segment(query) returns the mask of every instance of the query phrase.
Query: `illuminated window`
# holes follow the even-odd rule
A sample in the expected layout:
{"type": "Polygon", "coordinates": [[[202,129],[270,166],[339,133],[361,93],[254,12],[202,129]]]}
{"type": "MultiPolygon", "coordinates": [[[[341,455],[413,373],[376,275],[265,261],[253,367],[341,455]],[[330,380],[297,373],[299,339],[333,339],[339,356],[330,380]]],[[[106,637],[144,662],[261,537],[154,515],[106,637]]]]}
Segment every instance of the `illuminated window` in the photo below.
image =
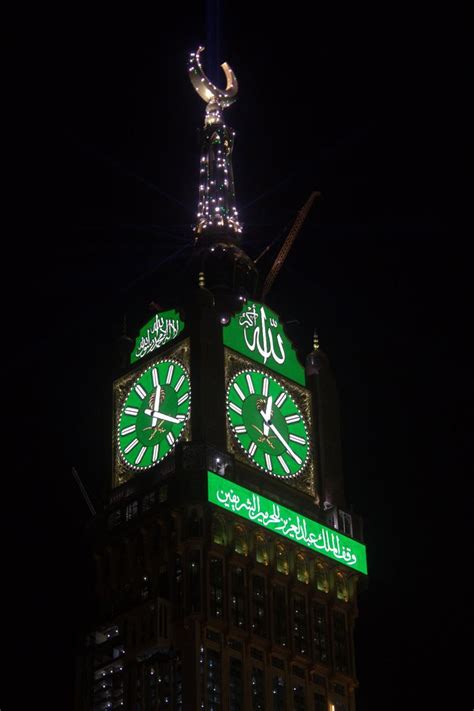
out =
{"type": "Polygon", "coordinates": [[[221,619],[223,615],[224,587],[223,562],[221,558],[211,558],[209,565],[210,602],[210,613],[211,617],[221,619]]]}
{"type": "Polygon", "coordinates": [[[338,510],[338,529],[342,532],[350,536],[353,536],[352,518],[351,514],[341,510],[338,510]]]}
{"type": "Polygon", "coordinates": [[[309,573],[308,564],[306,558],[303,554],[299,553],[296,558],[296,573],[298,581],[308,584],[309,582],[309,573]]]}
{"type": "Polygon", "coordinates": [[[212,541],[219,545],[226,545],[225,526],[224,522],[220,516],[214,514],[212,520],[211,529],[212,541]]]}
{"type": "Polygon", "coordinates": [[[284,678],[280,676],[275,676],[277,677],[273,677],[272,688],[272,711],[285,711],[287,707],[286,705],[285,692],[285,682],[284,678]]]}
{"type": "Polygon", "coordinates": [[[328,580],[327,571],[325,567],[322,563],[316,563],[316,581],[317,589],[323,592],[328,593],[329,589],[329,584],[328,580]]]}
{"type": "Polygon", "coordinates": [[[238,525],[234,527],[234,551],[242,555],[247,556],[248,554],[248,548],[247,537],[245,529],[242,526],[238,525]]]}
{"type": "Polygon", "coordinates": [[[278,645],[287,646],[287,616],[286,593],[285,588],[280,585],[275,585],[273,591],[273,618],[274,640],[278,645]]]}
{"type": "Polygon", "coordinates": [[[336,590],[337,598],[346,602],[348,601],[349,597],[347,585],[345,577],[342,573],[336,573],[336,590]]]}
{"type": "Polygon", "coordinates": [[[312,626],[313,648],[313,656],[316,661],[323,663],[328,663],[328,630],[326,609],[325,605],[318,603],[314,603],[312,611],[312,626]]]}
{"type": "Polygon", "coordinates": [[[255,539],[255,543],[256,561],[266,566],[269,564],[269,558],[267,546],[265,540],[263,536],[258,534],[255,539]]]}
{"type": "Polygon", "coordinates": [[[288,576],[289,571],[289,567],[288,556],[286,549],[282,544],[277,544],[276,549],[276,566],[278,571],[288,576]]]}
{"type": "Polygon", "coordinates": [[[265,577],[258,575],[252,575],[252,629],[254,633],[262,636],[266,636],[266,606],[265,583],[265,577]]]}
{"type": "Polygon", "coordinates": [[[306,619],[306,606],[304,597],[301,595],[295,595],[293,602],[293,637],[295,653],[298,654],[306,654],[308,651],[307,626],[306,619]]]}
{"type": "Polygon", "coordinates": [[[243,628],[246,624],[245,613],[245,571],[239,567],[234,567],[231,571],[231,597],[230,601],[231,605],[231,621],[233,625],[243,628]]]}

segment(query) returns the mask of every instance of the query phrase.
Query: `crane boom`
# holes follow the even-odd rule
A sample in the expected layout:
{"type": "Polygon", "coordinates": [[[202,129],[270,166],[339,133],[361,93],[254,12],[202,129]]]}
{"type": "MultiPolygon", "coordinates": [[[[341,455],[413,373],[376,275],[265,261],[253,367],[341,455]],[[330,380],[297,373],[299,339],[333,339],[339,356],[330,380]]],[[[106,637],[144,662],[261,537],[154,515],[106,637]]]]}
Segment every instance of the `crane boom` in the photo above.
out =
{"type": "Polygon", "coordinates": [[[303,207],[302,207],[298,213],[294,223],[283,244],[273,264],[266,277],[262,290],[261,298],[263,300],[270,290],[277,276],[280,271],[287,256],[310,210],[315,199],[321,195],[318,191],[313,191],[303,207]]]}

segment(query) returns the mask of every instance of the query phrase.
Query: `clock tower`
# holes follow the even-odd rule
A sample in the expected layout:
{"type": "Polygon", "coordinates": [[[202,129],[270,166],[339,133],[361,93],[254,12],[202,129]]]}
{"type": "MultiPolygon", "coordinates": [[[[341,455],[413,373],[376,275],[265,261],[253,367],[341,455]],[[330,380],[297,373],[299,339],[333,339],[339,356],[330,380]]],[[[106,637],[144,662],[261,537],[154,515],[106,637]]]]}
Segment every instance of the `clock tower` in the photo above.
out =
{"type": "Polygon", "coordinates": [[[228,83],[224,91],[213,85],[201,69],[201,47],[190,59],[188,76],[206,106],[199,170],[199,195],[193,259],[178,301],[157,312],[136,331],[125,364],[113,383],[112,476],[103,512],[95,517],[88,531],[96,568],[95,614],[78,660],[76,711],[128,708],[135,711],[166,709],[224,711],[286,709],[324,711],[354,711],[356,682],[353,641],[357,587],[367,570],[360,518],[347,511],[342,476],[336,388],[330,367],[316,340],[303,364],[277,313],[262,300],[255,264],[239,245],[242,231],[236,204],[232,167],[233,131],[224,123],[224,111],[236,98],[239,85],[230,66],[222,65],[228,83]]]}

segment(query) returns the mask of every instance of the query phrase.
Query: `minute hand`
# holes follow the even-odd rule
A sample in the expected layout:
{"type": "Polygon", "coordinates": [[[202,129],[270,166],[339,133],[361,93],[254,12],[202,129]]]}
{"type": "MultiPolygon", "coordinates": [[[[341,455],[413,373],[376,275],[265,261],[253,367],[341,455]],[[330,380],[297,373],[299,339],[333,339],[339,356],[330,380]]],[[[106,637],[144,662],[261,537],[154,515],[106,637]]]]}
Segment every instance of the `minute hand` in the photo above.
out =
{"type": "Polygon", "coordinates": [[[301,464],[302,462],[301,458],[296,454],[293,451],[289,445],[280,433],[276,428],[274,424],[269,423],[269,428],[273,431],[275,435],[283,445],[289,453],[298,464],[301,464]]]}
{"type": "Polygon", "coordinates": [[[149,409],[145,409],[145,414],[153,417],[153,419],[166,421],[174,423],[179,423],[182,422],[178,419],[174,417],[166,415],[157,411],[156,411],[149,409]]]}

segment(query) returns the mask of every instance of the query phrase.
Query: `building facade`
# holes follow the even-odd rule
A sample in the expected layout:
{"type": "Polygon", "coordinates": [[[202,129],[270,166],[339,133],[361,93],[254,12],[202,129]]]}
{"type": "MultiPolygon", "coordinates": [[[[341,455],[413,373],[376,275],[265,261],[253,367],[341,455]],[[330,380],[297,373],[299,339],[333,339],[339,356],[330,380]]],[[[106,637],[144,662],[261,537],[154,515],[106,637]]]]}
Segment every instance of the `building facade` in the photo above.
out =
{"type": "Polygon", "coordinates": [[[236,96],[237,80],[226,64],[227,90],[214,88],[202,71],[198,52],[190,59],[190,79],[207,106],[200,166],[201,177],[192,288],[168,310],[156,313],[130,345],[129,361],[114,381],[112,477],[105,511],[94,519],[89,532],[96,568],[96,613],[78,661],[76,711],[126,708],[134,711],[205,709],[210,711],[275,710],[354,711],[356,680],[353,639],[359,581],[367,572],[360,518],[348,512],[344,494],[336,388],[330,367],[316,340],[303,366],[277,314],[259,298],[259,280],[252,260],[239,248],[240,232],[231,167],[232,131],[223,124],[223,110],[236,96]]]}

